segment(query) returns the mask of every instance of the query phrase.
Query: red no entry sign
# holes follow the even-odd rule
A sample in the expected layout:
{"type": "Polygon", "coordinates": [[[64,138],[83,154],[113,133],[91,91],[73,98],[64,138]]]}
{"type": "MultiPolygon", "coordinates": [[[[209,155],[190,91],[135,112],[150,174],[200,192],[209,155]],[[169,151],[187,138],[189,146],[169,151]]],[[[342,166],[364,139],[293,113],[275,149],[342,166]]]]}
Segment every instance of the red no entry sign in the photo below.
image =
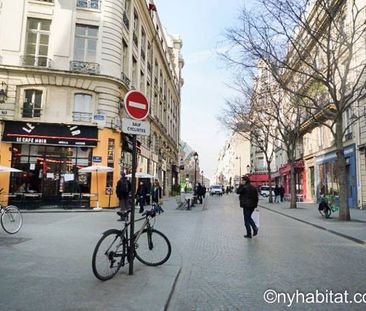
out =
{"type": "Polygon", "coordinates": [[[144,95],[144,94],[138,91],[133,90],[128,92],[125,96],[124,102],[126,111],[130,117],[136,120],[142,120],[146,118],[148,116],[149,112],[149,105],[148,101],[144,95]]]}

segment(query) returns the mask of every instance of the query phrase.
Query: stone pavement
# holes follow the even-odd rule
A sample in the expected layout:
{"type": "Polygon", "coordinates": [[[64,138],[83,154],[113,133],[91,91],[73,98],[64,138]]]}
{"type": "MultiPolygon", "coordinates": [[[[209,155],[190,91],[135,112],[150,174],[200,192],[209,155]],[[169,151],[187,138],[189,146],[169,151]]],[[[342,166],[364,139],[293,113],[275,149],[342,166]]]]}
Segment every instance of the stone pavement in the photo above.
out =
{"type": "Polygon", "coordinates": [[[161,311],[165,309],[168,302],[181,268],[181,258],[174,237],[169,229],[173,220],[173,214],[176,210],[176,200],[168,198],[164,204],[165,213],[156,218],[155,227],[165,233],[171,241],[172,247],[172,254],[169,260],[164,265],[157,267],[149,267],[135,260],[134,265],[134,275],[128,275],[128,267],[124,267],[112,280],[101,282],[94,277],[91,267],[91,260],[94,247],[104,231],[113,228],[119,228],[122,224],[116,221],[119,217],[115,214],[115,210],[103,210],[98,212],[91,210],[66,210],[59,209],[23,211],[23,226],[17,234],[9,235],[0,229],[0,310],[13,311],[121,311],[161,311]]]}
{"type": "Polygon", "coordinates": [[[303,202],[297,202],[297,209],[289,209],[290,202],[286,201],[279,203],[268,203],[268,198],[260,198],[259,206],[267,209],[271,211],[291,218],[311,225],[354,241],[361,244],[366,244],[366,210],[354,209],[355,208],[350,209],[351,217],[351,221],[338,221],[338,211],[332,214],[329,219],[322,217],[318,211],[318,204],[303,202]]]}

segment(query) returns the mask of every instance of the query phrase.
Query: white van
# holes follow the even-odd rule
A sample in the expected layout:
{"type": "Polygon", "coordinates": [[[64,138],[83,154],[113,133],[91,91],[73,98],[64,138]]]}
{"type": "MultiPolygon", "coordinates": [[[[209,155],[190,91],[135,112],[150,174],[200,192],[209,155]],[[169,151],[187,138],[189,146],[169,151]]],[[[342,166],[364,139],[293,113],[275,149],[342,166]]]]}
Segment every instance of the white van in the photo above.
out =
{"type": "MultiPolygon", "coordinates": [[[[260,187],[260,195],[264,197],[268,197],[269,195],[270,187],[266,185],[264,185],[260,187]]],[[[274,198],[274,191],[272,186],[272,195],[274,198]]]]}

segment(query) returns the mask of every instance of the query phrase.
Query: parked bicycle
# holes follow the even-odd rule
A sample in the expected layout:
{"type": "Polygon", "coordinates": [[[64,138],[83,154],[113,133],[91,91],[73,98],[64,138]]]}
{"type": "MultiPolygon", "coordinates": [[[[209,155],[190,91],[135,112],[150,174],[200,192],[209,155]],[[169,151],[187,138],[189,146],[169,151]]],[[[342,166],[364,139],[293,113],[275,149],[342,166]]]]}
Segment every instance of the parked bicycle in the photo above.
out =
{"type": "Polygon", "coordinates": [[[112,229],[105,231],[100,239],[97,243],[92,256],[92,267],[94,275],[100,280],[105,281],[113,278],[122,267],[129,262],[131,256],[135,257],[142,263],[149,266],[156,266],[164,264],[169,258],[171,254],[171,245],[167,237],[162,233],[154,228],[152,221],[156,215],[156,205],[153,203],[153,208],[144,212],[135,222],[143,221],[142,227],[132,236],[134,247],[133,251],[130,249],[131,241],[131,237],[129,237],[129,231],[131,223],[129,219],[130,210],[123,212],[117,212],[124,220],[123,228],[120,230],[116,229],[112,229]]]}
{"type": "MultiPolygon", "coordinates": [[[[5,232],[9,233],[10,234],[14,234],[18,232],[21,229],[23,221],[22,216],[19,210],[16,206],[12,205],[4,206],[0,203],[1,225],[5,232]]],[[[0,195],[2,194],[3,190],[1,187],[0,191],[0,195]]]]}
{"type": "Polygon", "coordinates": [[[333,213],[337,211],[338,211],[338,207],[336,197],[333,195],[327,195],[323,197],[322,197],[318,206],[319,213],[324,217],[326,218],[330,218],[332,211],[333,213]]]}

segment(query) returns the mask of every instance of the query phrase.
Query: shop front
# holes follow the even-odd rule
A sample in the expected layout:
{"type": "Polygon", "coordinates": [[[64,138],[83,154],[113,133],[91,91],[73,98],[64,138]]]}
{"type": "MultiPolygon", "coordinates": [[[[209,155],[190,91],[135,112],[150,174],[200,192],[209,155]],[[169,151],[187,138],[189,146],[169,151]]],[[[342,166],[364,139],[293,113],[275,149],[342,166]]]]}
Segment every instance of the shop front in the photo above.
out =
{"type": "Polygon", "coordinates": [[[21,207],[40,206],[56,207],[62,205],[66,199],[80,199],[78,202],[88,205],[91,192],[91,174],[78,174],[80,168],[92,165],[93,155],[93,148],[97,147],[98,131],[96,127],[88,126],[23,122],[6,121],[4,126],[1,151],[6,151],[12,167],[22,170],[22,173],[12,173],[8,182],[9,202],[16,204],[21,207]],[[70,198],[64,195],[70,193],[70,198]],[[82,200],[84,194],[86,200],[82,200]]]}
{"type": "MultiPolygon", "coordinates": [[[[336,155],[335,151],[316,157],[315,166],[315,173],[316,193],[318,198],[322,195],[333,195],[337,197],[339,194],[339,176],[338,171],[336,165],[336,155]]],[[[346,174],[348,189],[347,188],[348,197],[347,201],[349,207],[357,207],[357,187],[355,146],[354,144],[344,148],[344,152],[346,160],[346,174]]]]}
{"type": "MultiPolygon", "coordinates": [[[[297,200],[302,201],[306,199],[306,182],[305,167],[304,162],[301,158],[300,160],[296,160],[294,163],[295,175],[295,185],[297,200]]],[[[284,187],[285,191],[285,195],[290,193],[291,172],[291,168],[290,163],[285,163],[287,164],[283,165],[279,168],[279,173],[281,177],[282,185],[284,187]]]]}
{"type": "Polygon", "coordinates": [[[255,187],[259,187],[263,185],[268,185],[270,179],[268,174],[258,173],[251,173],[249,174],[248,174],[251,184],[255,186],[255,187]]]}

